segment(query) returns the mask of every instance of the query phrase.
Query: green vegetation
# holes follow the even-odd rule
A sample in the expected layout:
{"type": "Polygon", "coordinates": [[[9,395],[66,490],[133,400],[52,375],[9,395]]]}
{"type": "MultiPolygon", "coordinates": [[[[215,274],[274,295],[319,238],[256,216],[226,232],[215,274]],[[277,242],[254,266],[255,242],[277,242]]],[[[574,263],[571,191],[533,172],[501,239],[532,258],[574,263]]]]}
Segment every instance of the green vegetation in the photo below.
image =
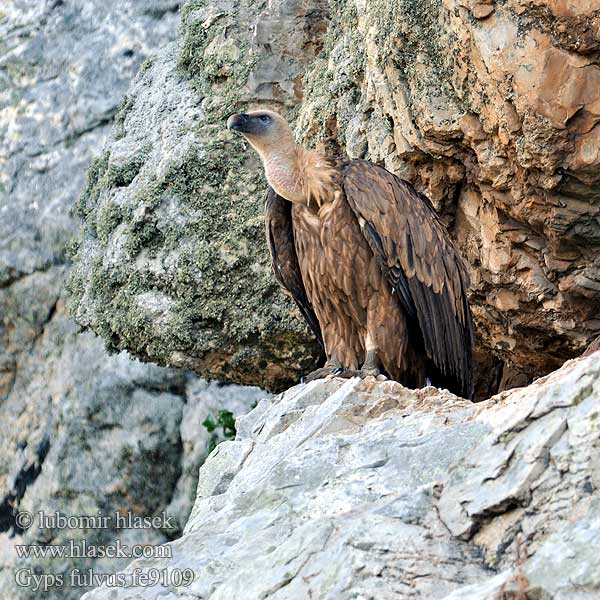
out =
{"type": "Polygon", "coordinates": [[[201,425],[211,434],[207,446],[207,452],[210,453],[221,441],[235,438],[236,434],[235,419],[232,412],[225,410],[221,410],[215,415],[208,415],[201,425]]]}
{"type": "MultiPolygon", "coordinates": [[[[120,139],[125,136],[125,119],[133,107],[133,99],[127,94],[123,99],[115,116],[114,121],[114,130],[113,135],[116,139],[120,139]]],[[[147,60],[140,69],[144,69],[144,65],[149,64],[149,65],[153,64],[147,60]]],[[[149,66],[145,67],[149,69],[149,66]]]]}

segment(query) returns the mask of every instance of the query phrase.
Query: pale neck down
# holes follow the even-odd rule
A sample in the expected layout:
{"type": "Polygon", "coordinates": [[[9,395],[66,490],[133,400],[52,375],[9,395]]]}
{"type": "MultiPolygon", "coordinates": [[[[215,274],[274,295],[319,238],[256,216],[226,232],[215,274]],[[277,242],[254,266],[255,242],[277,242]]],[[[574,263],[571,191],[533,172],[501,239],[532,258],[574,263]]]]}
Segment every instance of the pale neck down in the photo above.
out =
{"type": "Polygon", "coordinates": [[[269,152],[260,152],[263,162],[267,179],[271,187],[281,196],[291,202],[310,206],[314,203],[318,207],[332,200],[335,192],[338,187],[335,168],[326,157],[314,151],[307,150],[296,144],[293,149],[274,149],[269,152]]]}
{"type": "Polygon", "coordinates": [[[302,150],[299,146],[295,146],[292,151],[288,149],[285,151],[274,150],[266,154],[262,158],[266,176],[270,185],[279,195],[292,202],[306,204],[307,200],[303,197],[304,183],[304,174],[300,171],[297,158],[298,150],[302,150]]]}

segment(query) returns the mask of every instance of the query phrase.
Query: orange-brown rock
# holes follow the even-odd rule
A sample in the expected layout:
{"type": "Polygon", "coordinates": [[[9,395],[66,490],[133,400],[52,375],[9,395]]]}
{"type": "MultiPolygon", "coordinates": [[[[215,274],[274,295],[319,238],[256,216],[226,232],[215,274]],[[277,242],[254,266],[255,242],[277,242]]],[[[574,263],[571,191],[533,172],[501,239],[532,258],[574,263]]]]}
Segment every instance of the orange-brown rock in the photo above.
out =
{"type": "Polygon", "coordinates": [[[476,19],[483,19],[491,15],[494,11],[494,6],[489,4],[477,3],[473,8],[471,12],[476,19]]]}
{"type": "Polygon", "coordinates": [[[590,344],[582,355],[583,356],[588,356],[599,350],[600,350],[600,336],[599,336],[590,344]]]}
{"type": "Polygon", "coordinates": [[[445,218],[470,263],[473,283],[471,294],[481,360],[482,386],[523,384],[580,353],[600,330],[600,4],[599,0],[510,0],[503,4],[465,0],[417,3],[405,0],[362,2],[357,11],[348,3],[343,14],[333,14],[326,44],[327,57],[310,72],[298,131],[308,131],[307,138],[339,147],[354,157],[364,156],[407,178],[428,194],[445,218]]]}

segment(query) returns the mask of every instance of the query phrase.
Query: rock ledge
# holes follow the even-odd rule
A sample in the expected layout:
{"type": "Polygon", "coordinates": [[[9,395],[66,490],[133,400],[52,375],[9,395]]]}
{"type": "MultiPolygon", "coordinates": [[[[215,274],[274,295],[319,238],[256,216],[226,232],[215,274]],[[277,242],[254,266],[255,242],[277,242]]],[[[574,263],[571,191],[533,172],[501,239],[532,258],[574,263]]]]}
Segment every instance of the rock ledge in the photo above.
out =
{"type": "Polygon", "coordinates": [[[182,538],[172,543],[172,559],[134,561],[129,568],[193,569],[196,580],[187,588],[100,588],[84,596],[85,600],[149,598],[205,599],[410,598],[478,600],[522,588],[538,597],[568,599],[597,597],[600,590],[600,524],[598,499],[600,352],[587,358],[568,362],[559,370],[525,388],[505,392],[477,405],[431,387],[413,392],[394,382],[322,380],[292,388],[271,401],[262,400],[252,412],[238,420],[237,440],[219,445],[201,469],[196,503],[182,538]]]}

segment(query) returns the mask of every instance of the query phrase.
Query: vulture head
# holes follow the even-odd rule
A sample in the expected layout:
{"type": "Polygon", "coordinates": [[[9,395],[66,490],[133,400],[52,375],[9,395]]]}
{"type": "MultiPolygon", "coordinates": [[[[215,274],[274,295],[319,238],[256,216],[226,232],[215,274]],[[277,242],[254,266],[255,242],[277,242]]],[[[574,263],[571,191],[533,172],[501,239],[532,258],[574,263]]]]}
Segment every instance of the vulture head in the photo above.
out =
{"type": "Polygon", "coordinates": [[[229,117],[227,124],[229,130],[241,133],[258,153],[263,158],[275,152],[279,154],[288,151],[293,151],[296,145],[291,128],[283,117],[274,111],[263,109],[245,113],[235,114],[229,117]]]}
{"type": "Polygon", "coordinates": [[[227,121],[228,129],[242,134],[259,155],[263,163],[267,180],[276,193],[290,201],[308,205],[312,203],[319,207],[338,187],[338,173],[333,163],[323,156],[313,151],[307,150],[296,144],[292,130],[285,119],[279,113],[266,109],[258,109],[247,113],[233,114],[227,121]]]}

